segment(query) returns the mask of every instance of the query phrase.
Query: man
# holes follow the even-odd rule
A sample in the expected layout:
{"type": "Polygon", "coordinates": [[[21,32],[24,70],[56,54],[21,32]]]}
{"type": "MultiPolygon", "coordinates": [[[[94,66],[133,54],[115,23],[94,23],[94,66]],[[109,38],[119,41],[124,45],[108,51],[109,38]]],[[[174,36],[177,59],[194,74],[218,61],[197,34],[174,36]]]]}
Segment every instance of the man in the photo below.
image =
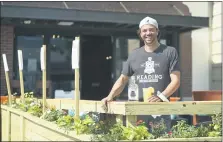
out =
{"type": "MultiPolygon", "coordinates": [[[[125,86],[128,81],[129,77],[134,76],[135,80],[139,87],[139,101],[147,101],[143,99],[143,93],[142,88],[146,88],[150,87],[154,88],[155,92],[152,96],[148,98],[147,102],[157,102],[168,101],[168,98],[179,88],[180,84],[180,75],[178,53],[174,47],[167,46],[159,43],[157,38],[159,31],[158,24],[156,20],[150,17],[146,17],[140,21],[138,33],[141,40],[143,40],[145,45],[132,51],[128,58],[126,63],[123,68],[121,76],[117,80],[109,94],[106,98],[102,99],[102,101],[106,107],[107,102],[112,101],[114,97],[118,96],[123,90],[125,86]]],[[[170,125],[166,127],[170,127],[170,125]]]]}

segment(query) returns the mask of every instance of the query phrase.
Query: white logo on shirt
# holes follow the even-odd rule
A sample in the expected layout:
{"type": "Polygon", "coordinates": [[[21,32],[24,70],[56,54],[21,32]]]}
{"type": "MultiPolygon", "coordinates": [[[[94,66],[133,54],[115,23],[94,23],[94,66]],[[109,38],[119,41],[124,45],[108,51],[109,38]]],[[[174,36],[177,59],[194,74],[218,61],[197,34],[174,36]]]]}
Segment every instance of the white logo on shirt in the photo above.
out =
{"type": "Polygon", "coordinates": [[[145,75],[137,75],[137,80],[139,80],[139,82],[158,82],[159,79],[162,79],[162,75],[154,74],[151,73],[155,73],[155,66],[157,67],[161,66],[159,64],[155,63],[152,59],[152,57],[148,57],[148,60],[140,66],[145,67],[144,71],[145,75]],[[146,75],[147,74],[149,75],[146,75]]]}
{"type": "Polygon", "coordinates": [[[154,65],[154,61],[152,61],[152,57],[150,57],[149,56],[148,61],[145,62],[145,66],[144,73],[150,74],[155,72],[154,65]]]}

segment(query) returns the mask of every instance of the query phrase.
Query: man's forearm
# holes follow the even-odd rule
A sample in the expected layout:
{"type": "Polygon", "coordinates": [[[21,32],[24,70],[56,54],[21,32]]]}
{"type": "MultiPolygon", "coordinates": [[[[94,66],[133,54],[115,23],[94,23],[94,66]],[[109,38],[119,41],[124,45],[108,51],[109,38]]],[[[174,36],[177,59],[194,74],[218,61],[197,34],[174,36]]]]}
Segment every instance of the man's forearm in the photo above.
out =
{"type": "Polygon", "coordinates": [[[178,81],[171,81],[171,82],[167,87],[162,93],[168,98],[169,97],[179,88],[180,84],[180,82],[178,81]]]}
{"type": "Polygon", "coordinates": [[[126,79],[122,77],[120,77],[115,83],[110,92],[108,96],[112,98],[116,97],[116,96],[120,95],[124,88],[127,82],[127,79],[126,79]]]}

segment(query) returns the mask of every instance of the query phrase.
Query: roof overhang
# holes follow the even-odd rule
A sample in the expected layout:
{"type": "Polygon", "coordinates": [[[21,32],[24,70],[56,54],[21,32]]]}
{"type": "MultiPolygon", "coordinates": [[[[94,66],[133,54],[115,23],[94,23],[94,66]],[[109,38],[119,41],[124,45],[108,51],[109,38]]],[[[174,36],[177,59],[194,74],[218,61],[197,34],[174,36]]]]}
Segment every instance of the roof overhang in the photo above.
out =
{"type": "Polygon", "coordinates": [[[117,26],[124,25],[128,27],[137,28],[140,21],[142,19],[147,16],[150,16],[156,19],[161,27],[178,27],[177,31],[178,30],[182,31],[201,28],[210,26],[209,25],[209,18],[207,17],[202,17],[182,16],[168,15],[146,14],[130,13],[116,12],[94,11],[90,11],[70,9],[45,8],[30,7],[14,6],[10,6],[2,5],[1,8],[1,17],[4,18],[20,18],[27,19],[46,20],[69,21],[79,22],[100,23],[109,24],[113,23],[117,26]]]}

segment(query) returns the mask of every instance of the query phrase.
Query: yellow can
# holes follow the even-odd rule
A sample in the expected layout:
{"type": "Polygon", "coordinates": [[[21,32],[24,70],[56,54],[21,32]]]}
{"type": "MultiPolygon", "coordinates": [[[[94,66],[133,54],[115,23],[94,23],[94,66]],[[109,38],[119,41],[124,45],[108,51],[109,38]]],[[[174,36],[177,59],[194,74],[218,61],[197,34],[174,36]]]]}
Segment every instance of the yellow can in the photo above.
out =
{"type": "Polygon", "coordinates": [[[152,96],[155,91],[153,87],[148,87],[150,88],[143,88],[143,96],[144,102],[148,102],[148,99],[152,96]]]}

